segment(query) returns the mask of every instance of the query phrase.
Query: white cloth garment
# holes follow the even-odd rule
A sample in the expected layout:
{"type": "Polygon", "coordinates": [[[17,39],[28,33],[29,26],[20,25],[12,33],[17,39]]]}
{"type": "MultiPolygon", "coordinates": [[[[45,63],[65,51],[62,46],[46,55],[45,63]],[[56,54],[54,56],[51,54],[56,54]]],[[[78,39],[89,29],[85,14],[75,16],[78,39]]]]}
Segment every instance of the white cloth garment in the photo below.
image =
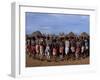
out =
{"type": "Polygon", "coordinates": [[[69,41],[67,39],[65,42],[65,54],[67,55],[69,51],[69,41]]]}

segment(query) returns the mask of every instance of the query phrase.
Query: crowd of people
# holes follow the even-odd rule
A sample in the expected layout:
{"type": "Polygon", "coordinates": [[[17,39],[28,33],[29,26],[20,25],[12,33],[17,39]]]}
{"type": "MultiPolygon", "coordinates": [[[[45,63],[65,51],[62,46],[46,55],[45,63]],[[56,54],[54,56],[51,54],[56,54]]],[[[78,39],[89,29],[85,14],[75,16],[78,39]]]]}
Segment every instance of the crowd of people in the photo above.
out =
{"type": "Polygon", "coordinates": [[[26,40],[26,52],[28,56],[29,54],[29,56],[34,58],[35,59],[43,60],[44,59],[48,61],[54,60],[55,61],[59,59],[60,60],[65,60],[74,59],[72,60],[79,59],[89,57],[89,38],[85,37],[69,37],[65,36],[63,37],[57,36],[59,37],[53,37],[52,35],[52,37],[48,35],[49,36],[39,36],[28,38],[26,40]]]}

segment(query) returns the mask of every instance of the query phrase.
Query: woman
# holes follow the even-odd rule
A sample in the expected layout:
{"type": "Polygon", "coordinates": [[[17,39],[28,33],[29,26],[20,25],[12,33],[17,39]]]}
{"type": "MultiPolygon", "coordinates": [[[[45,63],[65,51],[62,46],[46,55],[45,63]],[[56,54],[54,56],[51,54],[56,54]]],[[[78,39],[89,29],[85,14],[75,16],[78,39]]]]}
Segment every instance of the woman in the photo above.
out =
{"type": "Polygon", "coordinates": [[[47,44],[45,51],[46,58],[49,62],[50,58],[50,46],[47,44]]]}
{"type": "Polygon", "coordinates": [[[54,45],[53,50],[53,54],[52,52],[53,56],[53,60],[56,61],[57,53],[57,49],[54,45]]]}
{"type": "Polygon", "coordinates": [[[43,54],[44,50],[43,52],[44,49],[43,44],[40,44],[39,46],[39,50],[40,54],[39,55],[41,61],[43,58],[43,54]]]}
{"type": "Polygon", "coordinates": [[[81,57],[82,59],[85,55],[85,42],[83,38],[82,37],[81,44],[81,57]]]}
{"type": "Polygon", "coordinates": [[[26,52],[29,56],[30,54],[31,48],[30,39],[27,39],[26,42],[26,52]]]}
{"type": "Polygon", "coordinates": [[[70,46],[71,51],[71,55],[72,59],[75,59],[75,51],[76,43],[74,39],[71,39],[70,43],[71,47],[70,46]]]}
{"type": "Polygon", "coordinates": [[[76,42],[76,46],[75,57],[77,59],[79,59],[79,56],[81,51],[81,47],[79,39],[78,38],[76,42]]]}
{"type": "Polygon", "coordinates": [[[68,38],[66,38],[65,43],[65,55],[67,58],[69,51],[69,43],[70,45],[68,38]]]}
{"type": "Polygon", "coordinates": [[[89,40],[87,39],[85,39],[85,56],[83,57],[88,57],[89,55],[89,40]]]}
{"type": "Polygon", "coordinates": [[[64,48],[64,46],[60,46],[59,49],[60,56],[60,60],[63,60],[64,48]]]}
{"type": "Polygon", "coordinates": [[[36,50],[35,44],[32,44],[31,47],[31,54],[33,58],[35,58],[36,50]]]}
{"type": "Polygon", "coordinates": [[[39,55],[39,51],[40,53],[39,48],[40,48],[39,44],[39,40],[37,38],[36,40],[36,47],[35,45],[36,49],[36,56],[38,59],[39,55]]]}
{"type": "Polygon", "coordinates": [[[59,48],[59,52],[60,60],[63,60],[64,50],[64,43],[62,38],[60,39],[59,48]]]}

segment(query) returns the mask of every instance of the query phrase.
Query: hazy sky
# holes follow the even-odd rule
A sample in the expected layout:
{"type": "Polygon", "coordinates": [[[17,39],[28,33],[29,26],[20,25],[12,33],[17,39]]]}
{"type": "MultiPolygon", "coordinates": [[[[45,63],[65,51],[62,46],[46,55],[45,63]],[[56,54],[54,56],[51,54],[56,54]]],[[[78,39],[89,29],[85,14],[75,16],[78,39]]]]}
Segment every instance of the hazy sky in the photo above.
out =
{"type": "Polygon", "coordinates": [[[87,15],[82,15],[66,14],[60,14],[56,13],[58,14],[50,13],[39,13],[27,12],[25,13],[26,27],[26,33],[29,34],[30,34],[35,31],[40,31],[44,33],[49,33],[58,34],[60,31],[60,33],[62,32],[66,33],[73,32],[78,34],[82,32],[86,32],[89,33],[89,16],[87,15]]]}

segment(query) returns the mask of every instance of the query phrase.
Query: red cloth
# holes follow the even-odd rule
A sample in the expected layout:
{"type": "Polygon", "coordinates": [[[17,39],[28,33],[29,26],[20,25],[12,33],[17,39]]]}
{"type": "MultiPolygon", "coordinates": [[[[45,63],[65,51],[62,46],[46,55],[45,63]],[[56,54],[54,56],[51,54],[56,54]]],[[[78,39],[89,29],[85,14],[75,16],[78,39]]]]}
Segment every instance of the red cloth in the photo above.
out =
{"type": "Polygon", "coordinates": [[[60,53],[63,53],[64,49],[64,47],[60,47],[59,50],[60,53]]]}
{"type": "Polygon", "coordinates": [[[78,46],[76,49],[76,53],[79,53],[80,52],[80,48],[78,46]]]}
{"type": "Polygon", "coordinates": [[[34,55],[36,51],[36,47],[35,46],[31,46],[31,51],[34,55]]]}
{"type": "Polygon", "coordinates": [[[31,45],[27,45],[27,48],[30,53],[31,51],[31,45]]]}
{"type": "Polygon", "coordinates": [[[57,52],[57,49],[55,48],[53,48],[53,52],[57,52]]]}

